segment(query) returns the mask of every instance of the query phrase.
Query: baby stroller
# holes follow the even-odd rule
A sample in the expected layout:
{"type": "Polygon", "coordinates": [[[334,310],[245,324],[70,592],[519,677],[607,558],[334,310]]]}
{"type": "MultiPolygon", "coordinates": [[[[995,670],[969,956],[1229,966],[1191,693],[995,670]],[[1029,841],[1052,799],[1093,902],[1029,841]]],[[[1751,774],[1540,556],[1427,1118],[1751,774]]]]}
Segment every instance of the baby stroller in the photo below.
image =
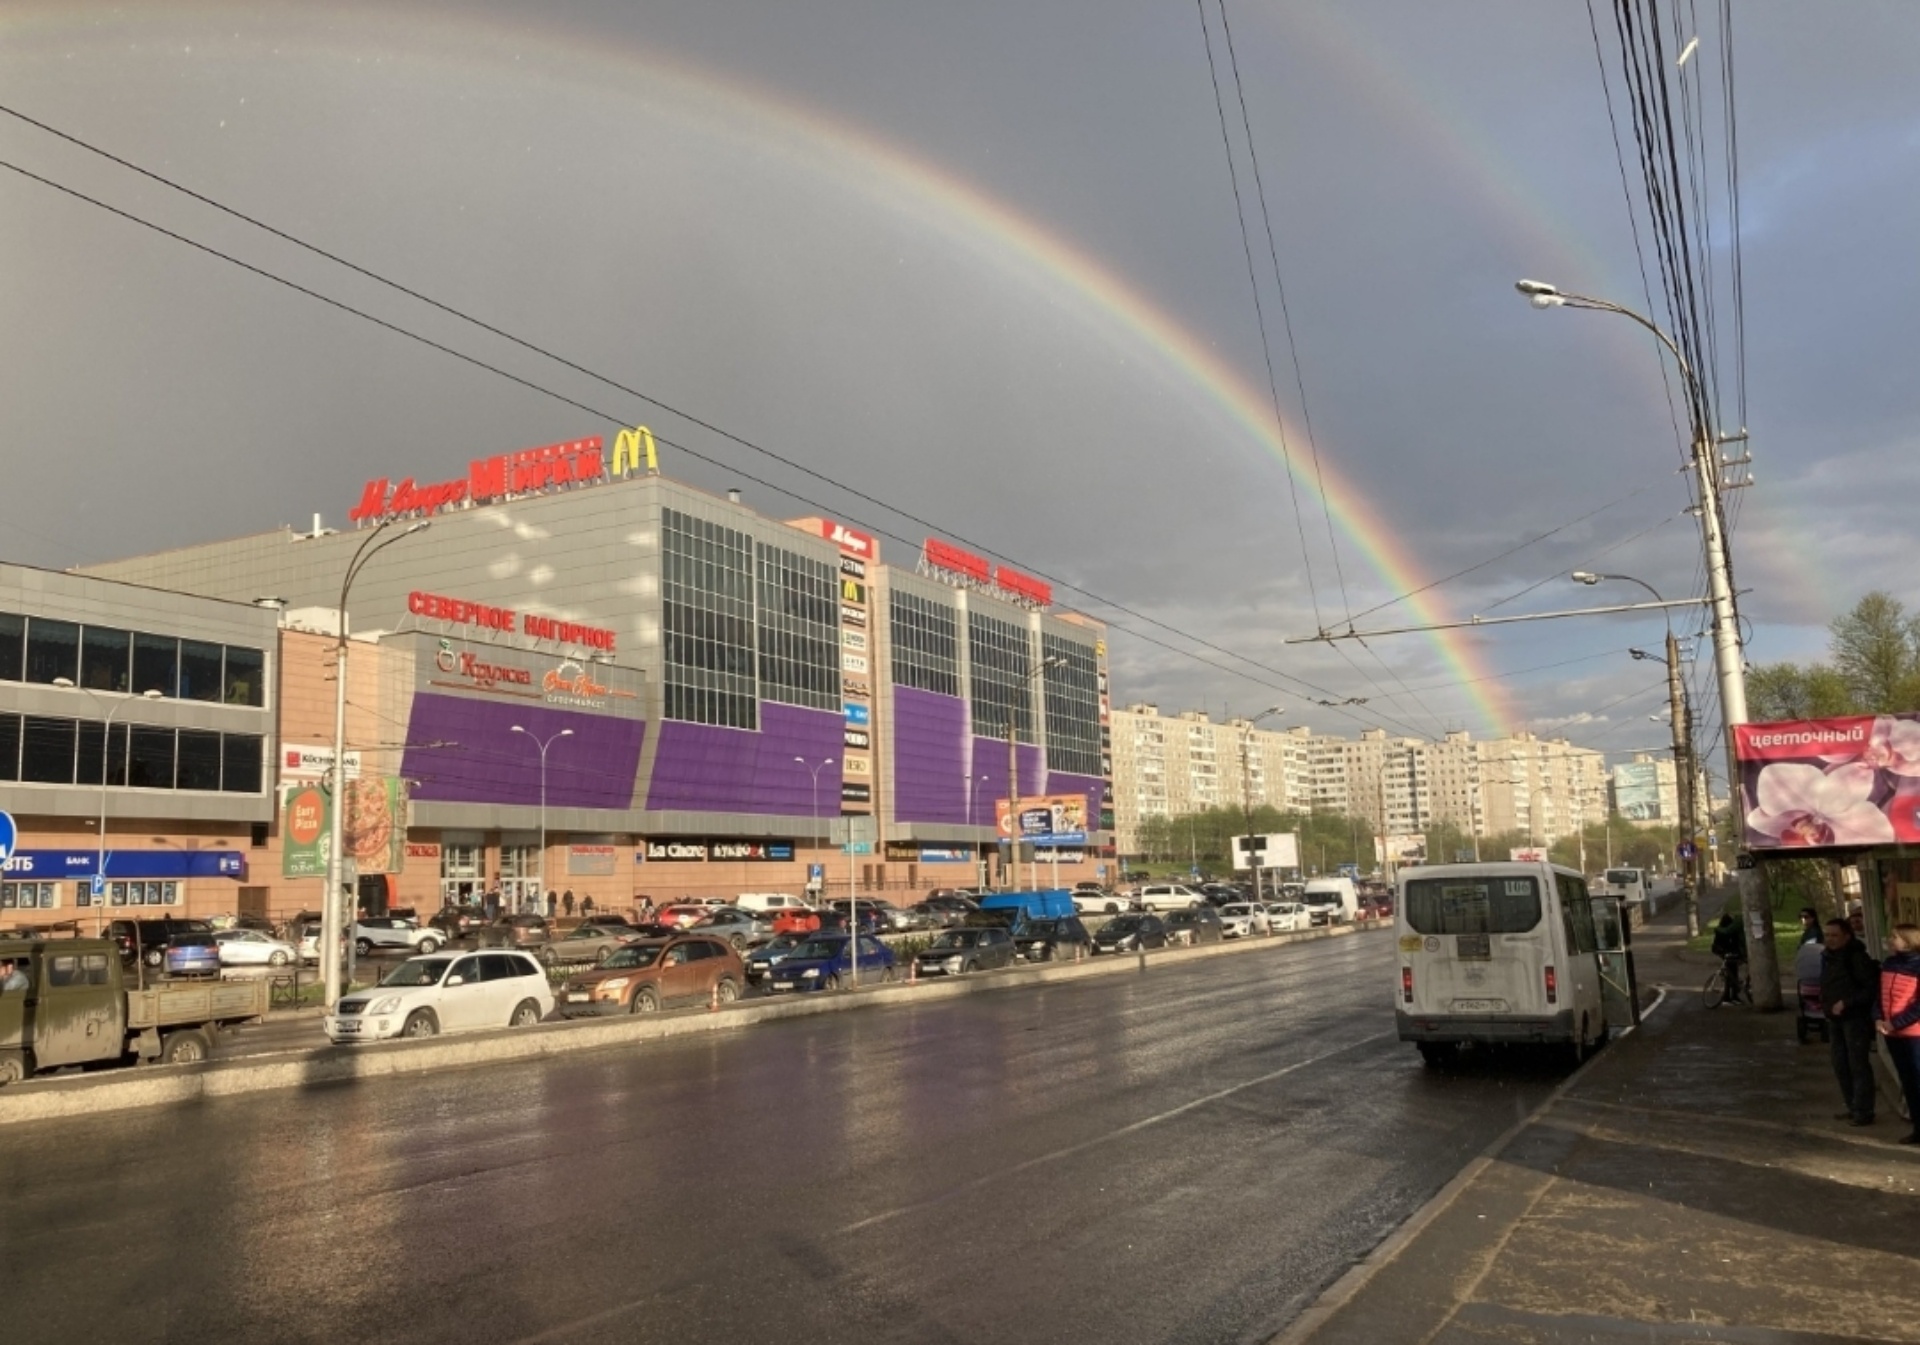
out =
{"type": "Polygon", "coordinates": [[[1801,946],[1795,961],[1798,1002],[1795,1024],[1796,1038],[1801,1045],[1808,1044],[1816,1034],[1823,1043],[1829,1039],[1829,1027],[1824,1011],[1820,978],[1820,944],[1810,942],[1801,946]]]}

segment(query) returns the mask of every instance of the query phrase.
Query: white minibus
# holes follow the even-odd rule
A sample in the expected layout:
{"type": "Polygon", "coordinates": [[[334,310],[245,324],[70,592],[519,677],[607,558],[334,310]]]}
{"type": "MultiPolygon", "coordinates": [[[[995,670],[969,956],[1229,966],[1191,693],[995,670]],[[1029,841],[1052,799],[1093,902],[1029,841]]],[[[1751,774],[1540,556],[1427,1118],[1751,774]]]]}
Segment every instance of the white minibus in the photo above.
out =
{"type": "Polygon", "coordinates": [[[1503,1043],[1563,1044],[1576,1063],[1608,1033],[1593,915],[1583,875],[1545,862],[1501,862],[1405,868],[1398,874],[1396,1016],[1400,1040],[1415,1042],[1429,1066],[1442,1064],[1462,1046],[1503,1043]]]}

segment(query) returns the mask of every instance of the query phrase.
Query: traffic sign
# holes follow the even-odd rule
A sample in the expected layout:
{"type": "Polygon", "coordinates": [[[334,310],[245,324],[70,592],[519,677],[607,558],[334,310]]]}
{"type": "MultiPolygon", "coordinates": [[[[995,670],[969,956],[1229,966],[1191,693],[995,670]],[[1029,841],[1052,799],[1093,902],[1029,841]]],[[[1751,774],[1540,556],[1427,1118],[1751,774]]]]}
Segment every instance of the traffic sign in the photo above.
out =
{"type": "Polygon", "coordinates": [[[10,814],[0,810],[0,863],[4,863],[11,858],[16,845],[18,833],[14,820],[10,814]]]}
{"type": "Polygon", "coordinates": [[[90,895],[96,898],[101,897],[105,891],[105,878],[99,874],[94,874],[90,880],[90,895]]]}

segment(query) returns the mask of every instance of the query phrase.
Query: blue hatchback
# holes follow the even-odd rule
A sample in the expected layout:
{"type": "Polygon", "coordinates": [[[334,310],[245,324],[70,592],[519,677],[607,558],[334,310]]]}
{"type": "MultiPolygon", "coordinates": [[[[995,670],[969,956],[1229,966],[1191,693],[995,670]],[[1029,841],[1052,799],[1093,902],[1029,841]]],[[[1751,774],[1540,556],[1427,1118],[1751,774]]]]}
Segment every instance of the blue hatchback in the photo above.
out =
{"type": "MultiPolygon", "coordinates": [[[[768,975],[768,988],[774,992],[832,990],[848,983],[853,967],[847,934],[822,932],[810,935],[771,969],[768,975]]],[[[887,983],[895,979],[895,959],[891,950],[877,938],[862,934],[859,939],[859,972],[862,983],[887,983]]]]}
{"type": "Polygon", "coordinates": [[[172,936],[167,944],[164,965],[168,976],[206,976],[217,977],[222,973],[218,942],[212,933],[182,932],[172,936]]]}

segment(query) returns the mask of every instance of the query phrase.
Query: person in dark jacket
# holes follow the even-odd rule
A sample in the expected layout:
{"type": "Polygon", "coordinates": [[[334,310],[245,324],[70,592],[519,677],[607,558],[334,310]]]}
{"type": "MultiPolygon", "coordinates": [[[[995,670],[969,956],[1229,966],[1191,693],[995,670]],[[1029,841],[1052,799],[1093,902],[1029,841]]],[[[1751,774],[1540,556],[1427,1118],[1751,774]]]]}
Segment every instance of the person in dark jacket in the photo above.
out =
{"type": "Polygon", "coordinates": [[[1732,911],[1724,911],[1714,930],[1711,950],[1713,954],[1722,958],[1726,1002],[1740,1002],[1741,970],[1746,957],[1745,937],[1732,911]]]}
{"type": "Polygon", "coordinates": [[[1897,1142],[1910,1145],[1920,1144],[1920,925],[1905,923],[1894,925],[1890,939],[1892,950],[1881,967],[1875,1022],[1899,1078],[1914,1131],[1897,1142]]]}
{"type": "Polygon", "coordinates": [[[1848,1110],[1837,1117],[1857,1126],[1872,1125],[1875,1118],[1875,1082],[1871,1059],[1874,1031],[1873,1022],[1878,994],[1878,968],[1846,920],[1833,919],[1826,926],[1821,983],[1824,1010],[1829,1020],[1832,1068],[1848,1110]]]}
{"type": "Polygon", "coordinates": [[[1810,943],[1819,943],[1823,941],[1822,927],[1816,908],[1809,906],[1801,908],[1799,915],[1801,926],[1799,937],[1799,945],[1803,946],[1810,943]]]}

